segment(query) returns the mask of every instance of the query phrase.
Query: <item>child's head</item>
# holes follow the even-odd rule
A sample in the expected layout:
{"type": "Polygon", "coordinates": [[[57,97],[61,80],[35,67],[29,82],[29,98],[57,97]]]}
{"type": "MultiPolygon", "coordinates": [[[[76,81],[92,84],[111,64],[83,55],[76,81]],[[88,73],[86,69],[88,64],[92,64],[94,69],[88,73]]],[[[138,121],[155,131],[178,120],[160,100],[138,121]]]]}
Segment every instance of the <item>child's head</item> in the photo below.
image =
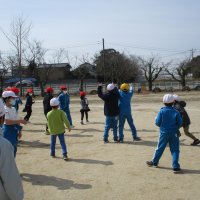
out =
{"type": "Polygon", "coordinates": [[[30,88],[28,89],[27,90],[26,96],[27,95],[28,95],[32,96],[33,94],[33,90],[34,89],[30,88]]]}
{"type": "Polygon", "coordinates": [[[46,93],[51,93],[52,95],[54,91],[52,87],[47,87],[46,89],[46,93]]]}
{"type": "Polygon", "coordinates": [[[174,97],[174,101],[177,102],[181,101],[181,99],[178,95],[174,94],[173,97],[174,97]]]}
{"type": "Polygon", "coordinates": [[[10,107],[15,105],[15,101],[17,97],[14,92],[10,91],[5,91],[2,93],[3,101],[5,102],[6,106],[9,106],[10,107]]]}
{"type": "Polygon", "coordinates": [[[82,91],[80,93],[80,98],[84,98],[86,96],[86,92],[82,91]]]}
{"type": "Polygon", "coordinates": [[[15,95],[18,95],[20,91],[19,89],[15,87],[11,87],[11,91],[15,93],[15,95]]]}
{"type": "Polygon", "coordinates": [[[172,94],[165,94],[163,97],[163,102],[165,106],[172,106],[174,102],[174,98],[172,94]]]}
{"type": "Polygon", "coordinates": [[[52,108],[53,109],[58,109],[59,105],[59,100],[56,98],[52,98],[50,101],[50,105],[52,108]]]}
{"type": "Polygon", "coordinates": [[[123,83],[122,85],[121,83],[120,89],[124,92],[128,92],[129,90],[129,84],[127,83],[123,83]]]}
{"type": "Polygon", "coordinates": [[[112,91],[115,87],[113,83],[111,83],[107,85],[107,90],[108,92],[112,91]]]}
{"type": "Polygon", "coordinates": [[[64,85],[60,86],[61,93],[62,91],[65,95],[67,92],[67,86],[65,85],[64,85]]]}

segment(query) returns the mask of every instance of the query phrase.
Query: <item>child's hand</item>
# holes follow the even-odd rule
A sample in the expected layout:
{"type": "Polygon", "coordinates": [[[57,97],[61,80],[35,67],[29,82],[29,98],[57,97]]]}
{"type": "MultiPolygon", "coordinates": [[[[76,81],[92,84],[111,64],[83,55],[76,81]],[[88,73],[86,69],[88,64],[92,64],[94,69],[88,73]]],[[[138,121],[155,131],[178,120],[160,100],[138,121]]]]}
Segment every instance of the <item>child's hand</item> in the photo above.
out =
{"type": "Polygon", "coordinates": [[[27,124],[27,121],[23,119],[24,120],[20,120],[20,123],[25,124],[23,125],[27,124]]]}
{"type": "Polygon", "coordinates": [[[21,131],[20,133],[19,131],[18,138],[19,139],[21,139],[22,135],[21,131]]]}

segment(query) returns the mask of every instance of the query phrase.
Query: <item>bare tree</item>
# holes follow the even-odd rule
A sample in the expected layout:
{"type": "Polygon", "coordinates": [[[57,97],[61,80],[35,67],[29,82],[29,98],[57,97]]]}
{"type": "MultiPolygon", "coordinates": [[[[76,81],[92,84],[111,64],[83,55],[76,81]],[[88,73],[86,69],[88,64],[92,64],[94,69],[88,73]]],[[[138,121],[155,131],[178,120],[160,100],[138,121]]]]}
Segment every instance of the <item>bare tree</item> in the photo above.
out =
{"type": "Polygon", "coordinates": [[[161,66],[160,67],[159,59],[154,56],[151,57],[147,59],[139,58],[139,59],[141,63],[141,68],[144,73],[145,79],[146,79],[148,83],[149,91],[152,91],[153,82],[156,80],[163,69],[165,67],[161,66]]]}
{"type": "Polygon", "coordinates": [[[186,79],[188,75],[191,71],[191,66],[189,64],[190,60],[188,59],[185,60],[179,63],[178,67],[170,69],[168,68],[170,67],[165,68],[165,71],[170,75],[171,75],[172,78],[177,81],[181,84],[182,88],[186,86],[186,79]]]}
{"type": "Polygon", "coordinates": [[[22,16],[20,16],[15,18],[14,18],[11,24],[10,30],[10,34],[6,33],[1,27],[0,29],[1,31],[8,40],[13,47],[16,52],[17,60],[20,73],[20,86],[21,88],[20,93],[22,96],[22,83],[21,85],[22,77],[22,63],[24,47],[25,44],[28,39],[29,34],[31,29],[31,23],[27,23],[26,19],[22,16]]]}

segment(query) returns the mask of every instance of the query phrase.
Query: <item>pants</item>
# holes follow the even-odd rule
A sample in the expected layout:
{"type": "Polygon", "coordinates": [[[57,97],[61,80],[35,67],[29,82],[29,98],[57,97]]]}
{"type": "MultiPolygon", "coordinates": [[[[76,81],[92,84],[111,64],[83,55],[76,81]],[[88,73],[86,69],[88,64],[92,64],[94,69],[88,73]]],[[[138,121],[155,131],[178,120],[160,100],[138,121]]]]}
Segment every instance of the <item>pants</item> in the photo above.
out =
{"type": "Polygon", "coordinates": [[[108,140],[109,135],[109,131],[111,127],[113,130],[113,137],[114,141],[117,141],[118,139],[117,132],[118,116],[106,116],[105,126],[104,133],[104,141],[108,140]]]}
{"type": "Polygon", "coordinates": [[[29,106],[27,106],[27,113],[25,117],[24,116],[24,120],[29,121],[29,119],[32,113],[32,108],[29,106]]]}
{"type": "Polygon", "coordinates": [[[3,137],[7,139],[12,145],[14,149],[14,157],[16,157],[17,149],[17,145],[18,141],[17,136],[18,138],[18,133],[22,130],[22,126],[18,125],[19,124],[12,125],[8,125],[4,124],[3,127],[3,137]]]}
{"type": "Polygon", "coordinates": [[[129,125],[129,126],[131,129],[133,138],[136,138],[137,136],[137,132],[135,126],[133,122],[133,119],[131,113],[126,113],[128,114],[121,113],[119,116],[119,140],[123,140],[124,139],[124,135],[123,133],[125,121],[127,118],[127,121],[129,125]]]}
{"type": "Polygon", "coordinates": [[[152,162],[156,165],[158,164],[161,157],[165,149],[167,144],[169,143],[169,147],[171,152],[172,158],[172,167],[175,168],[180,168],[179,162],[179,137],[177,135],[177,130],[176,133],[160,133],[160,135],[158,143],[157,148],[154,155],[152,162]]]}
{"type": "Polygon", "coordinates": [[[81,120],[82,122],[84,118],[84,114],[85,112],[86,120],[87,122],[88,120],[88,111],[84,110],[81,110],[81,120]]]}
{"type": "Polygon", "coordinates": [[[189,125],[185,127],[183,127],[183,128],[185,135],[189,137],[194,140],[198,140],[197,139],[194,135],[189,132],[189,125]]]}
{"type": "Polygon", "coordinates": [[[72,122],[72,120],[69,108],[68,108],[64,110],[63,110],[66,114],[67,115],[67,119],[68,119],[71,126],[73,125],[72,122]]]}
{"type": "MultiPolygon", "coordinates": [[[[48,131],[48,123],[46,123],[46,131],[48,131]]],[[[45,113],[45,116],[47,120],[47,113],[45,113]]]]}
{"type": "Polygon", "coordinates": [[[62,134],[51,135],[51,143],[50,145],[51,151],[50,155],[53,156],[55,156],[55,151],[56,139],[58,136],[61,145],[62,151],[63,156],[67,155],[67,147],[65,141],[64,133],[62,134]]]}

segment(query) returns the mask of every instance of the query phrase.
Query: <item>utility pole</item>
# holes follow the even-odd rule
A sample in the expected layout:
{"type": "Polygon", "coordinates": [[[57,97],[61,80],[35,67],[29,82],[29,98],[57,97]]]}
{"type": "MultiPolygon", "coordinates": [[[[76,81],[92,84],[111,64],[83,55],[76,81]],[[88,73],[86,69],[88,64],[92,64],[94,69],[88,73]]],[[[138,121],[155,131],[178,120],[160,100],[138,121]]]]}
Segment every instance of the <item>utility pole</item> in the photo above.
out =
{"type": "Polygon", "coordinates": [[[189,50],[191,51],[191,59],[195,58],[194,57],[194,49],[189,50]]]}
{"type": "Polygon", "coordinates": [[[103,49],[103,64],[104,78],[104,84],[106,80],[105,79],[105,51],[104,38],[102,39],[103,49]]]}

